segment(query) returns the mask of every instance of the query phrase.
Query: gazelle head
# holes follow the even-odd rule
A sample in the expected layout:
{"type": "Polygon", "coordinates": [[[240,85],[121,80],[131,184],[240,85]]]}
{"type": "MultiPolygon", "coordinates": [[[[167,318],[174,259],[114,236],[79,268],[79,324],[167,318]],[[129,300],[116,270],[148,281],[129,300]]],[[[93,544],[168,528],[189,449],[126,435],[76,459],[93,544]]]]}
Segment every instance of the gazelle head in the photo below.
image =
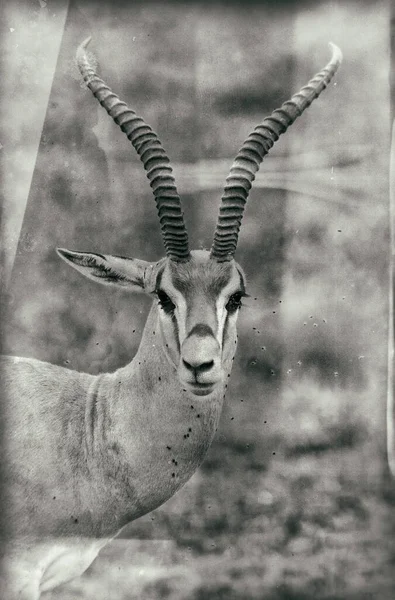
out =
{"type": "Polygon", "coordinates": [[[87,59],[86,49],[90,37],[77,49],[77,63],[86,84],[100,103],[128,137],[141,159],[155,197],[165,250],[167,256],[154,264],[130,258],[58,249],[59,255],[83,274],[101,283],[113,284],[134,290],[142,290],[157,297],[158,312],[163,350],[175,367],[181,384],[196,395],[204,396],[213,392],[229,372],[236,345],[236,322],[242,299],[246,294],[246,282],[242,269],[234,259],[242,217],[252,183],[263,159],[280,136],[327,86],[340,65],[342,58],[341,51],[332,43],[332,59],[307,85],[257,126],[244,143],[231,167],[222,198],[211,251],[190,251],[180,200],[167,156],[157,136],[148,125],[122,102],[97,75],[87,59]]]}

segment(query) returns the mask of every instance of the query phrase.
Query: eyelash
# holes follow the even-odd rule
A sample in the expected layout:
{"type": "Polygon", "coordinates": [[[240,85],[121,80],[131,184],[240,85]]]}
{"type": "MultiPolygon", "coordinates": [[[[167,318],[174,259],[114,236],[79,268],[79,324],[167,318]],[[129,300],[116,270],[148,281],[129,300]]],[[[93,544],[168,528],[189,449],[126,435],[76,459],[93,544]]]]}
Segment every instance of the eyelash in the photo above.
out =
{"type": "Polygon", "coordinates": [[[170,298],[165,292],[161,290],[157,290],[156,292],[159,302],[159,304],[164,311],[168,314],[172,314],[176,308],[174,304],[170,298]]]}

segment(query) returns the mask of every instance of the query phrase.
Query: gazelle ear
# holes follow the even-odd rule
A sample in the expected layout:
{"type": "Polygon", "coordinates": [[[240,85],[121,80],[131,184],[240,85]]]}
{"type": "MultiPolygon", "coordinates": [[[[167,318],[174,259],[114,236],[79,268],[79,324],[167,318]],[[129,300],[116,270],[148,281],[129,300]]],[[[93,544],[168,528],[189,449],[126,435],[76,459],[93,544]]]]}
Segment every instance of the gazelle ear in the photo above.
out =
{"type": "Polygon", "coordinates": [[[144,274],[151,263],[141,260],[109,255],[104,255],[92,253],[72,251],[65,249],[57,248],[57,252],[60,257],[77,270],[87,277],[101,283],[109,285],[114,285],[135,291],[143,291],[145,286],[145,281],[144,274]]]}

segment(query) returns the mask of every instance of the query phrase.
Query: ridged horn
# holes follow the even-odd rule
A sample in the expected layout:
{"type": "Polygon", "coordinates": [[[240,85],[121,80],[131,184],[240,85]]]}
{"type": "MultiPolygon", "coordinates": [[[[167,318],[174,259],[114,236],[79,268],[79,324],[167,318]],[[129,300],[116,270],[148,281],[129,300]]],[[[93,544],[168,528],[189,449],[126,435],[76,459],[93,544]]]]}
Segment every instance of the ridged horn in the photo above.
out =
{"type": "Polygon", "coordinates": [[[288,101],[282,104],[281,108],[277,109],[259,125],[255,129],[249,136],[238,153],[227,178],[220,206],[219,214],[210,255],[212,259],[222,262],[231,260],[235,253],[237,245],[240,226],[245,206],[252,183],[263,159],[278,139],[287,129],[321,93],[329,83],[343,60],[341,50],[331,42],[332,55],[331,60],[313,79],[288,101]]]}
{"type": "Polygon", "coordinates": [[[126,135],[139,155],[145,170],[155,197],[166,254],[173,261],[185,261],[189,259],[188,238],[183,216],[180,198],[178,194],[168,157],[160,141],[149,125],[123,102],[119,98],[98,76],[90,63],[85,50],[91,40],[90,36],[77,48],[76,59],[80,72],[86,84],[96,98],[126,135]]]}

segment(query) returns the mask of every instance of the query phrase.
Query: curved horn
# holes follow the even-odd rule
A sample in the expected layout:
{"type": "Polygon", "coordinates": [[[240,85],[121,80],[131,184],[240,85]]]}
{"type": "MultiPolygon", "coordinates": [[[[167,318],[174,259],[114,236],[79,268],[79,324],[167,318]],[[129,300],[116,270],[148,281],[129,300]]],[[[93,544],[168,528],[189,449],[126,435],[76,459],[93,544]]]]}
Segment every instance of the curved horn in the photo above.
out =
{"type": "Polygon", "coordinates": [[[90,36],[78,47],[76,55],[78,67],[85,82],[96,98],[126,135],[139,155],[142,161],[155,197],[166,253],[173,261],[184,261],[189,259],[188,237],[181,207],[181,201],[177,191],[168,157],[160,141],[149,125],[114,94],[106,84],[97,75],[89,62],[86,52],[86,48],[91,40],[90,36]]]}
{"type": "Polygon", "coordinates": [[[210,257],[220,262],[232,260],[236,250],[240,226],[245,206],[252,183],[263,159],[280,136],[324,90],[336,72],[342,60],[341,50],[331,42],[332,55],[331,60],[313,79],[288,101],[282,104],[281,108],[277,109],[259,125],[255,129],[249,136],[238,153],[227,178],[221,203],[210,257]]]}

